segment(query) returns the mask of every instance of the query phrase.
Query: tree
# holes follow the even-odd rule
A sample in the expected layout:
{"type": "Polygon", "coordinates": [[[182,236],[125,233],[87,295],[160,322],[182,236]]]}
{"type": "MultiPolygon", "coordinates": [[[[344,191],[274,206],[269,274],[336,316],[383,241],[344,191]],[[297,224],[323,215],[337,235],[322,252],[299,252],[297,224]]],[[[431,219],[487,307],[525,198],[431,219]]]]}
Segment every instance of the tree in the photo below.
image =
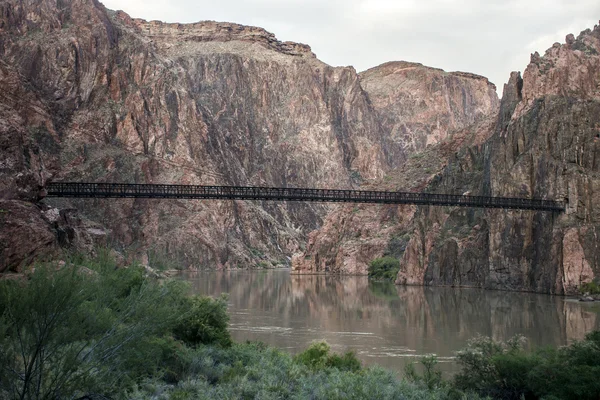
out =
{"type": "Polygon", "coordinates": [[[105,274],[70,264],[59,269],[51,265],[37,267],[28,281],[0,281],[0,397],[20,399],[52,399],[90,394],[95,391],[114,390],[126,383],[128,376],[120,366],[126,363],[127,356],[141,343],[140,339],[165,329],[177,317],[165,306],[174,299],[174,286],[170,284],[159,285],[142,278],[142,271],[138,268],[118,270],[105,274]]]}

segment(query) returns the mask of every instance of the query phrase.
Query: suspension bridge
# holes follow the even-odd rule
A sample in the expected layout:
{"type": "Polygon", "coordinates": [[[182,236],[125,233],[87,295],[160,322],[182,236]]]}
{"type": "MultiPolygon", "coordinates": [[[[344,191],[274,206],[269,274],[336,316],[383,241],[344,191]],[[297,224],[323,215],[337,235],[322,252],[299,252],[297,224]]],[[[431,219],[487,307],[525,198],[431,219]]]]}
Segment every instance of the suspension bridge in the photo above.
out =
{"type": "Polygon", "coordinates": [[[218,199],[241,200],[298,201],[361,203],[388,204],[403,204],[511,209],[564,213],[564,205],[560,202],[546,199],[478,196],[429,193],[382,191],[298,188],[258,187],[236,186],[213,186],[191,185],[110,183],[58,182],[51,182],[46,187],[47,197],[93,198],[138,198],[161,199],[218,199]]]}

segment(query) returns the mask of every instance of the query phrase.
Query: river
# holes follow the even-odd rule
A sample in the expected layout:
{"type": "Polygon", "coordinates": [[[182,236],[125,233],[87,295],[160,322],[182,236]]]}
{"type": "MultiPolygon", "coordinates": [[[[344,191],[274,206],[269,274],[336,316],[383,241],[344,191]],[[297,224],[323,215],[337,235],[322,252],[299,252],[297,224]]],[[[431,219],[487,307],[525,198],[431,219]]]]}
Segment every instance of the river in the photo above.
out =
{"type": "Polygon", "coordinates": [[[433,353],[439,357],[441,369],[447,373],[457,370],[453,357],[456,351],[464,347],[469,339],[479,334],[505,340],[516,334],[523,334],[531,347],[564,345],[574,340],[582,339],[587,332],[600,328],[600,303],[583,303],[558,296],[525,293],[437,287],[403,287],[381,282],[371,282],[364,276],[298,275],[285,270],[253,271],[238,270],[234,271],[186,272],[180,276],[189,281],[195,293],[213,296],[229,293],[230,332],[236,341],[258,340],[295,354],[316,340],[326,340],[335,351],[353,350],[366,365],[378,364],[398,371],[421,355],[433,353]]]}

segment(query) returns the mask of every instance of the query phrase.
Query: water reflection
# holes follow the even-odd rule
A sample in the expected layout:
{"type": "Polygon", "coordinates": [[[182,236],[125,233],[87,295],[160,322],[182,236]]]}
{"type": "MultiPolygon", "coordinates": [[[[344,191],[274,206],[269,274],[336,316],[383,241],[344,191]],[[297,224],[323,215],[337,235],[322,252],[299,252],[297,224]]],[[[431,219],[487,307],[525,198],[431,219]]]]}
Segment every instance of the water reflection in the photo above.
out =
{"type": "Polygon", "coordinates": [[[486,335],[503,340],[517,334],[524,334],[533,346],[562,345],[574,339],[581,339],[589,330],[600,329],[600,311],[597,306],[566,300],[561,297],[534,294],[466,289],[422,287],[401,287],[379,282],[369,282],[367,277],[311,275],[291,275],[288,270],[256,271],[227,271],[186,273],[183,277],[191,282],[195,292],[213,296],[228,292],[232,334],[235,340],[259,340],[295,353],[303,349],[314,340],[324,339],[337,351],[353,349],[366,364],[377,364],[400,370],[417,355],[436,353],[441,361],[447,361],[444,369],[451,370],[455,367],[451,361],[455,351],[465,346],[468,339],[478,334],[486,335]]]}

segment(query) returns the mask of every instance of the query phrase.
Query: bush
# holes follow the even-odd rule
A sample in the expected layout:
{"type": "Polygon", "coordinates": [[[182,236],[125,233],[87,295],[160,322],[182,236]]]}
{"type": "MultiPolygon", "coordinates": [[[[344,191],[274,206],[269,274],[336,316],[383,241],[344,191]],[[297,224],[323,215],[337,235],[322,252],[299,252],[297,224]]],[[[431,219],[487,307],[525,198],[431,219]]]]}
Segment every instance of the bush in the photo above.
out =
{"type": "Polygon", "coordinates": [[[522,358],[526,356],[523,350],[524,340],[523,336],[516,336],[505,342],[498,342],[487,337],[479,336],[469,341],[467,348],[457,353],[457,360],[462,369],[455,377],[455,386],[462,390],[474,390],[483,395],[509,399],[520,399],[520,393],[514,393],[523,387],[514,388],[516,383],[511,380],[514,375],[511,366],[521,372],[521,364],[529,364],[522,358]]]}
{"type": "Polygon", "coordinates": [[[377,279],[394,281],[396,278],[400,268],[400,264],[399,260],[393,257],[387,256],[386,257],[378,258],[372,261],[369,265],[369,270],[368,274],[370,278],[377,279]]]}
{"type": "Polygon", "coordinates": [[[592,295],[596,295],[600,294],[600,284],[596,281],[592,281],[584,284],[580,287],[580,291],[582,294],[587,293],[591,294],[592,295]]]}
{"type": "MultiPolygon", "coordinates": [[[[424,399],[440,400],[449,398],[446,391],[438,390],[429,390],[423,386],[399,380],[393,372],[378,368],[361,369],[355,372],[341,370],[337,368],[324,366],[317,370],[312,369],[302,363],[298,362],[288,354],[259,343],[235,343],[229,348],[209,346],[201,346],[193,350],[192,365],[188,379],[173,385],[166,385],[160,380],[145,381],[129,398],[134,399],[252,399],[320,399],[324,400],[337,399],[419,400],[424,399]]],[[[319,348],[316,354],[323,355],[324,346],[314,346],[319,348]]]]}
{"type": "Polygon", "coordinates": [[[127,384],[131,374],[122,374],[121,366],[127,365],[126,357],[139,348],[143,338],[158,332],[167,325],[170,317],[160,305],[165,299],[170,286],[149,285],[125,278],[136,275],[130,271],[115,271],[115,275],[126,279],[107,279],[94,271],[69,265],[57,271],[54,265],[37,266],[28,282],[0,282],[1,315],[0,320],[0,358],[2,362],[0,373],[0,389],[16,398],[56,398],[81,393],[109,390],[112,386],[117,388],[127,384]],[[117,281],[127,282],[122,285],[112,285],[117,281]]]}
{"type": "Polygon", "coordinates": [[[587,334],[584,341],[575,342],[569,346],[563,347],[556,350],[547,350],[542,353],[542,362],[528,374],[533,389],[538,397],[555,397],[568,400],[573,399],[591,400],[600,398],[600,353],[600,330],[587,334]]]}
{"type": "Polygon", "coordinates": [[[354,352],[350,351],[346,351],[343,355],[334,354],[330,355],[326,365],[329,367],[335,368],[341,371],[358,372],[361,368],[361,362],[357,358],[354,352]]]}
{"type": "Polygon", "coordinates": [[[529,352],[523,350],[523,338],[516,337],[506,342],[496,342],[488,338],[481,337],[473,339],[465,350],[458,353],[457,358],[463,370],[454,378],[456,387],[463,390],[473,390],[482,395],[505,399],[574,399],[600,399],[600,330],[587,335],[585,340],[557,349],[545,349],[529,352]]]}
{"type": "Polygon", "coordinates": [[[420,358],[420,363],[423,368],[423,374],[419,376],[414,363],[408,364],[405,368],[405,375],[408,380],[417,383],[423,383],[428,389],[432,390],[438,388],[446,387],[446,382],[443,381],[441,371],[435,368],[438,363],[436,355],[427,355],[420,358]]]}
{"type": "Polygon", "coordinates": [[[448,399],[447,391],[435,390],[429,390],[423,386],[399,380],[393,372],[378,368],[370,368],[357,373],[352,373],[335,369],[331,371],[322,371],[304,377],[300,380],[299,391],[291,398],[296,399],[337,400],[369,399],[386,400],[422,400],[426,399],[435,400],[448,399]]]}
{"type": "Polygon", "coordinates": [[[181,323],[187,323],[190,327],[184,339],[194,343],[207,342],[228,345],[231,341],[227,328],[226,304],[224,299],[215,300],[197,297],[189,299],[187,285],[179,281],[160,282],[146,277],[141,267],[115,269],[115,263],[102,251],[92,260],[74,256],[60,269],[56,264],[37,265],[27,281],[0,281],[0,398],[41,399],[124,395],[127,388],[134,386],[146,379],[159,378],[174,384],[186,377],[191,363],[189,349],[172,337],[174,331],[181,332],[181,323]]]}
{"type": "Polygon", "coordinates": [[[232,343],[230,334],[227,329],[229,318],[227,311],[227,297],[223,296],[216,299],[196,296],[190,298],[185,301],[182,307],[183,316],[174,327],[173,332],[176,338],[181,340],[188,345],[196,346],[200,344],[217,344],[224,347],[229,347],[232,343]]]}
{"type": "Polygon", "coordinates": [[[306,366],[313,371],[324,370],[330,368],[335,368],[342,371],[358,372],[361,368],[361,364],[354,353],[349,351],[340,356],[337,354],[330,354],[330,346],[324,342],[315,342],[305,350],[294,357],[294,361],[306,366]]]}

